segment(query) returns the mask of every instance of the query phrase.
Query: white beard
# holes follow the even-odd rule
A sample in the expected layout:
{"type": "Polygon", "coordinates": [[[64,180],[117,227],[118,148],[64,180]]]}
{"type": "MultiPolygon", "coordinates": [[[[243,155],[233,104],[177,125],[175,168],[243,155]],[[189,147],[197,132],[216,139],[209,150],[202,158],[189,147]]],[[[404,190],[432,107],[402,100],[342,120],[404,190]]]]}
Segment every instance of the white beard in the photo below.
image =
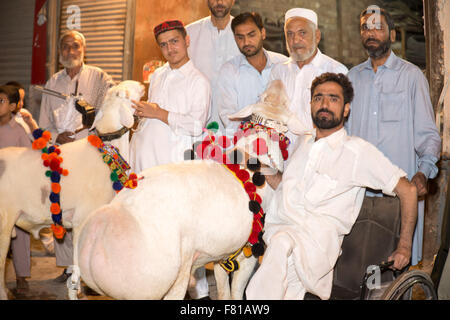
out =
{"type": "Polygon", "coordinates": [[[71,58],[65,59],[64,58],[60,53],[59,57],[59,61],[65,68],[69,69],[77,67],[81,65],[84,59],[84,54],[81,54],[79,58],[75,59],[71,58]]]}

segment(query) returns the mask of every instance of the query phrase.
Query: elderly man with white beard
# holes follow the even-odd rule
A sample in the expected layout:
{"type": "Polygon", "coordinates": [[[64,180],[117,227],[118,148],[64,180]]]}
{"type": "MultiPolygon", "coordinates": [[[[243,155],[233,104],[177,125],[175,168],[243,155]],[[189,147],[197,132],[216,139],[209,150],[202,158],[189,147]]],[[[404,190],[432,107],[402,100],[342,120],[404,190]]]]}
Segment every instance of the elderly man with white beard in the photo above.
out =
{"type": "MultiPolygon", "coordinates": [[[[83,64],[86,46],[86,41],[83,34],[73,29],[62,34],[59,43],[59,62],[63,65],[63,69],[53,75],[46,83],[45,88],[66,94],[81,95],[86,102],[95,107],[100,107],[106,94],[106,91],[115,84],[111,76],[99,68],[94,66],[83,64]]],[[[51,143],[63,144],[83,138],[88,135],[88,127],[78,132],[73,132],[71,125],[64,120],[68,112],[78,112],[70,109],[76,107],[56,97],[45,94],[42,97],[39,120],[40,127],[51,132],[52,138],[51,143]]],[[[73,264],[73,255],[72,234],[69,230],[65,236],[63,242],[54,241],[55,254],[56,258],[56,265],[62,267],[67,267],[73,264]]],[[[69,276],[65,269],[62,275],[55,279],[58,282],[64,282],[69,276]]],[[[81,120],[81,114],[79,116],[81,120]]]]}
{"type": "MultiPolygon", "coordinates": [[[[115,84],[111,76],[101,69],[90,65],[84,64],[84,58],[86,47],[86,41],[83,34],[74,30],[66,31],[60,38],[59,45],[59,62],[63,65],[63,69],[53,75],[46,83],[45,88],[60,92],[66,94],[82,95],[83,99],[91,105],[98,108],[102,103],[107,90],[115,84]]],[[[51,132],[53,141],[59,144],[62,144],[86,137],[88,133],[87,128],[77,133],[73,132],[69,129],[62,127],[63,119],[68,109],[59,98],[44,94],[42,98],[40,111],[39,122],[40,127],[51,132]]]]}
{"type": "MultiPolygon", "coordinates": [[[[312,81],[318,76],[325,72],[341,73],[345,74],[349,71],[344,65],[322,53],[317,47],[321,39],[321,32],[318,27],[318,18],[316,13],[312,10],[301,8],[292,8],[286,12],[284,29],[285,33],[287,47],[290,57],[287,62],[277,65],[272,69],[270,80],[281,79],[284,85],[290,101],[290,108],[304,124],[305,129],[312,130],[313,126],[309,105],[310,99],[310,89],[312,81]]],[[[290,150],[294,144],[296,136],[288,131],[287,135],[291,141],[290,150]]]]}

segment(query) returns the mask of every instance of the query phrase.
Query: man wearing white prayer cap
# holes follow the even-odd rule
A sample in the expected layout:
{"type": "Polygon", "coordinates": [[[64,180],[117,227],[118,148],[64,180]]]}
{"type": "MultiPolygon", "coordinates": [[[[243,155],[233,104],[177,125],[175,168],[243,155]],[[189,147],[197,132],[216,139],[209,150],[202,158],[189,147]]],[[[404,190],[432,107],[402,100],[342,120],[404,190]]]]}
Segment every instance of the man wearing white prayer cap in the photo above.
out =
{"type": "MultiPolygon", "coordinates": [[[[309,106],[310,98],[310,89],[313,79],[325,72],[341,73],[345,74],[349,71],[344,65],[333,59],[325,55],[318,49],[318,45],[321,39],[321,33],[318,27],[318,16],[313,10],[302,8],[292,8],[286,12],[284,29],[286,38],[286,43],[290,58],[287,62],[275,66],[272,70],[270,80],[281,79],[286,89],[290,102],[290,109],[304,124],[306,130],[313,130],[313,125],[309,106]]],[[[292,148],[297,137],[288,131],[288,136],[291,141],[290,150],[292,148]]]]}

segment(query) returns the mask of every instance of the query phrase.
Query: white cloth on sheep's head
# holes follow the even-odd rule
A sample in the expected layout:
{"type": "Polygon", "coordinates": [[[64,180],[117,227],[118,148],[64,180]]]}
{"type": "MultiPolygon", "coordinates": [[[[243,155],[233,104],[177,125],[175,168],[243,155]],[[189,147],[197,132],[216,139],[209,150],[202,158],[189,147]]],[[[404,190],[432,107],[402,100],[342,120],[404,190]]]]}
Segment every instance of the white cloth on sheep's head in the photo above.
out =
{"type": "Polygon", "coordinates": [[[139,101],[144,94],[145,87],[139,82],[130,80],[126,80],[121,82],[117,85],[110,88],[107,93],[101,107],[98,111],[91,129],[96,128],[100,132],[113,132],[120,129],[123,127],[131,128],[134,123],[134,118],[133,116],[134,112],[132,100],[139,101]],[[108,114],[108,117],[104,116],[108,114]]]}
{"type": "MultiPolygon", "coordinates": [[[[261,96],[259,102],[246,107],[234,114],[227,116],[232,120],[244,119],[250,117],[254,123],[258,123],[264,126],[275,129],[280,134],[284,134],[289,130],[295,134],[304,134],[309,132],[303,128],[307,128],[289,108],[289,101],[283,84],[281,80],[273,80],[268,86],[266,90],[261,96]]],[[[282,172],[284,160],[279,147],[278,141],[274,141],[266,132],[259,132],[247,136],[239,140],[236,146],[241,149],[245,149],[252,157],[257,157],[263,163],[282,172]],[[257,155],[250,146],[259,138],[265,139],[268,149],[268,153],[264,155],[257,155]]]]}

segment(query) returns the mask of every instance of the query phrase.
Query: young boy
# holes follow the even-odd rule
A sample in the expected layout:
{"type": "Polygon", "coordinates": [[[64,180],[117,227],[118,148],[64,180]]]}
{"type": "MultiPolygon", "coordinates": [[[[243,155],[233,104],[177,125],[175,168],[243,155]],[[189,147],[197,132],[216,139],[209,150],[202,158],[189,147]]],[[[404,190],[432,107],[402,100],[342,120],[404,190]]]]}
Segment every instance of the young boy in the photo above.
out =
{"type": "Polygon", "coordinates": [[[25,96],[26,94],[24,86],[20,83],[16,81],[9,81],[4,85],[12,86],[16,88],[19,92],[19,96],[20,98],[18,103],[18,107],[17,111],[15,115],[15,119],[19,124],[23,126],[30,139],[33,140],[32,132],[38,128],[37,122],[33,118],[31,114],[28,110],[24,108],[25,104],[25,96]]]}
{"type": "MultiPolygon", "coordinates": [[[[24,129],[15,119],[15,115],[21,107],[18,104],[20,100],[20,95],[18,90],[12,86],[0,86],[0,148],[13,147],[31,147],[31,141],[24,129]]],[[[11,248],[13,256],[13,260],[16,276],[17,293],[25,293],[28,289],[28,284],[25,278],[31,276],[30,271],[31,267],[30,248],[30,235],[26,232],[16,227],[16,238],[11,240],[11,248]]]]}

